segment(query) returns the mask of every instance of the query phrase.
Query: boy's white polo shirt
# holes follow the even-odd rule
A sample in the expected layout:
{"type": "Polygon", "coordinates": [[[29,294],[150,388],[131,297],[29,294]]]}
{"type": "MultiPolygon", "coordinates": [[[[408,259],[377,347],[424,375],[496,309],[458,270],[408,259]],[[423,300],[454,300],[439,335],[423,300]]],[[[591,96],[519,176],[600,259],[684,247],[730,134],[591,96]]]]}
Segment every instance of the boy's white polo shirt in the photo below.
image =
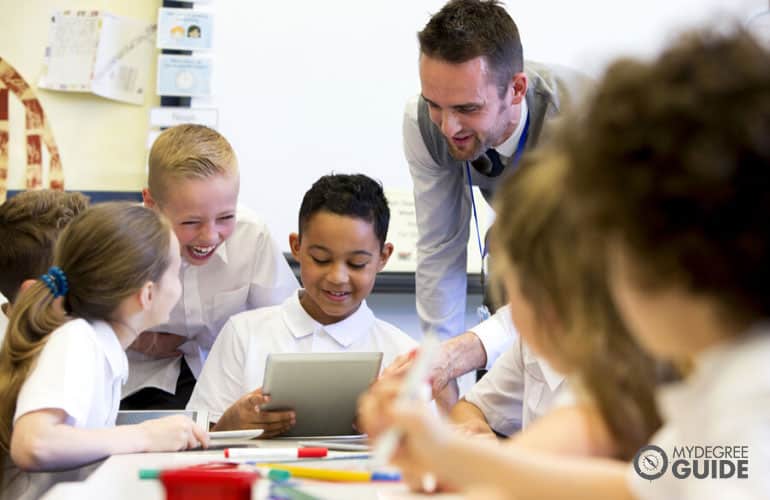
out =
{"type": "MultiPolygon", "coordinates": [[[[110,325],[101,321],[90,323],[82,319],[75,319],[64,324],[52,332],[41,352],[35,366],[24,383],[18,396],[14,422],[27,413],[43,409],[62,409],[67,415],[66,424],[80,428],[105,428],[114,426],[120,401],[121,387],[128,375],[128,364],[126,355],[110,325]]],[[[37,498],[58,481],[82,479],[87,471],[82,469],[67,472],[47,473],[20,473],[10,485],[13,494],[5,493],[7,498],[37,498]]],[[[6,481],[19,471],[13,467],[5,473],[6,481]]]]}
{"type": "Polygon", "coordinates": [[[509,305],[498,310],[498,317],[507,335],[512,337],[514,341],[495,362],[489,371],[471,390],[464,398],[481,410],[491,428],[504,435],[509,435],[525,427],[555,407],[563,406],[574,401],[564,376],[553,370],[547,362],[534,354],[521,339],[512,323],[509,305]]]}
{"type": "MultiPolygon", "coordinates": [[[[770,323],[755,328],[733,341],[711,348],[696,359],[694,372],[684,381],[667,386],[659,391],[658,402],[664,426],[650,439],[650,443],[662,448],[668,459],[667,469],[661,477],[653,480],[642,478],[631,465],[628,475],[632,492],[639,500],[665,498],[688,500],[715,499],[749,499],[770,498],[770,323]],[[693,478],[679,479],[672,474],[672,468],[677,458],[673,457],[674,447],[739,446],[748,446],[748,479],[693,478]]],[[[642,470],[649,474],[659,471],[642,470]]],[[[703,459],[698,466],[703,471],[703,459]]]]}
{"type": "Polygon", "coordinates": [[[364,300],[355,313],[342,321],[329,325],[321,325],[306,312],[299,302],[300,289],[280,305],[246,312],[234,316],[227,322],[212,349],[188,404],[188,408],[208,411],[211,422],[216,422],[228,407],[244,395],[262,386],[267,355],[271,353],[350,352],[383,352],[382,368],[386,367],[399,355],[408,352],[417,346],[417,342],[396,327],[384,321],[377,319],[364,300]]]}
{"type": "MultiPolygon", "coordinates": [[[[228,239],[222,243],[204,265],[194,266],[184,261],[180,270],[182,296],[171,312],[168,322],[151,330],[171,333],[189,338],[180,348],[193,374],[197,377],[218,334],[227,320],[233,315],[251,309],[279,304],[298,288],[298,282],[265,223],[251,211],[238,206],[235,229],[228,239]]],[[[146,387],[156,387],[174,395],[181,365],[181,358],[156,359],[128,350],[131,369],[129,379],[123,389],[124,398],[146,387]]]]}

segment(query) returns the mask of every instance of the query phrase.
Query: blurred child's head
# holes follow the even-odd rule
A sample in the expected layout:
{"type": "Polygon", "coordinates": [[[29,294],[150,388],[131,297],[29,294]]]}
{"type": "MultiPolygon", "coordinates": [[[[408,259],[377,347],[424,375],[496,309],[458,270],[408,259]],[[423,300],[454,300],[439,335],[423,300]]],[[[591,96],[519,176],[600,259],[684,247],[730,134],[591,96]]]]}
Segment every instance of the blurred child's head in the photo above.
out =
{"type": "Polygon", "coordinates": [[[290,235],[290,245],[293,256],[300,262],[301,278],[305,290],[301,300],[302,305],[313,318],[324,324],[339,322],[354,313],[373,288],[376,275],[384,267],[393,251],[393,246],[386,242],[390,213],[384,193],[380,184],[365,175],[352,175],[337,174],[321,177],[304,195],[299,214],[299,232],[290,235]]]}
{"type": "Polygon", "coordinates": [[[166,321],[181,292],[178,274],[180,259],[178,244],[169,224],[161,215],[150,209],[129,203],[104,203],[90,208],[74,219],[61,234],[56,244],[53,263],[63,274],[63,279],[56,268],[52,268],[18,297],[10,316],[8,328],[0,354],[0,405],[0,448],[7,452],[16,398],[52,331],[71,319],[82,318],[90,321],[99,320],[124,327],[115,330],[122,347],[127,347],[141,331],[166,321]]]}
{"type": "Polygon", "coordinates": [[[613,294],[628,326],[651,352],[668,359],[691,355],[747,328],[750,324],[770,316],[770,102],[770,54],[745,32],[728,33],[707,31],[687,34],[651,62],[620,60],[609,67],[581,121],[572,127],[569,150],[575,166],[570,183],[586,219],[607,255],[613,294]]]}
{"type": "Polygon", "coordinates": [[[88,198],[80,193],[48,190],[34,190],[20,193],[0,205],[0,291],[11,303],[15,302],[17,296],[24,281],[37,278],[50,267],[53,259],[54,246],[59,234],[70,221],[88,206],[88,198]]]}
{"type": "Polygon", "coordinates": [[[234,151],[227,140],[215,130],[199,125],[180,125],[163,131],[154,142],[150,152],[148,164],[148,188],[143,191],[145,206],[159,209],[170,221],[180,244],[182,255],[188,263],[202,266],[234,231],[239,185],[239,171],[234,151]]]}
{"type": "Polygon", "coordinates": [[[586,240],[565,205],[565,182],[568,166],[565,156],[554,151],[544,151],[540,155],[528,157],[514,175],[503,183],[496,194],[496,218],[492,235],[492,254],[496,278],[503,282],[511,308],[512,320],[522,338],[532,350],[560,372],[573,375],[585,385],[619,443],[621,455],[633,454],[649,437],[659,424],[654,402],[655,366],[627,332],[613,306],[600,264],[585,253],[586,240]]]}

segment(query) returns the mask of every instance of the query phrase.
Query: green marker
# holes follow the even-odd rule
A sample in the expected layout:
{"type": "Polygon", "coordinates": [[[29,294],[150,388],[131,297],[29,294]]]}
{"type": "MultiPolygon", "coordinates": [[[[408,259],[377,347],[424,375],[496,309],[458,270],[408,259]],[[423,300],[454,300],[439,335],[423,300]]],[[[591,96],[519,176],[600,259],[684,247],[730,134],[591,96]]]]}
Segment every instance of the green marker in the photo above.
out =
{"type": "Polygon", "coordinates": [[[161,472],[161,470],[157,469],[139,469],[139,479],[145,480],[154,479],[158,479],[161,472]]]}

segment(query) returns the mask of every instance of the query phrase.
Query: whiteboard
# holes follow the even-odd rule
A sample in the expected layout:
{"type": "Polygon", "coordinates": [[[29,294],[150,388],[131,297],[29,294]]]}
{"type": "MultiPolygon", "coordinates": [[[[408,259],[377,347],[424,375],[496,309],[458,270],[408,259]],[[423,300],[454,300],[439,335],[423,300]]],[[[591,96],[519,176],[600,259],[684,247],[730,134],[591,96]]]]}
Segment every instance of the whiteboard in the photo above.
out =
{"type": "MultiPolygon", "coordinates": [[[[219,107],[219,130],[233,143],[241,166],[241,202],[263,216],[283,250],[288,250],[288,233],[296,230],[298,209],[303,194],[318,177],[331,172],[364,173],[380,180],[387,189],[411,190],[411,182],[402,151],[401,124],[404,102],[419,91],[417,32],[445,2],[441,0],[295,0],[288,2],[264,2],[253,0],[219,0],[199,8],[215,10],[213,98],[195,99],[193,105],[219,107]]],[[[678,31],[710,19],[745,19],[767,8],[767,0],[634,0],[534,1],[505,3],[520,29],[526,58],[570,66],[597,77],[608,62],[618,54],[652,55],[678,31]]]]}

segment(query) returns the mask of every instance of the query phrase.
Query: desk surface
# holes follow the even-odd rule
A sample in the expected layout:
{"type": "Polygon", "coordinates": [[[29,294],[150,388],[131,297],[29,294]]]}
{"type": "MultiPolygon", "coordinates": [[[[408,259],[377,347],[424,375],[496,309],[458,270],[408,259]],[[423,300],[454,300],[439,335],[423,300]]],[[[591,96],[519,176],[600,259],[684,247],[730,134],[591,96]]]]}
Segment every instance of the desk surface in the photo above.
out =
{"type": "MultiPolygon", "coordinates": [[[[72,500],[85,498],[132,499],[162,500],[166,497],[161,483],[156,480],[139,480],[139,469],[167,468],[180,467],[224,459],[222,449],[214,451],[117,455],[108,458],[85,481],[73,483],[60,483],[50,490],[43,498],[47,500],[72,500]]],[[[410,493],[404,483],[336,483],[306,480],[296,480],[300,483],[302,491],[325,499],[356,500],[374,499],[383,500],[402,500],[428,498],[428,496],[410,493]]],[[[302,465],[321,465],[328,467],[355,470],[365,470],[368,461],[361,459],[348,460],[303,461],[302,465]]],[[[285,440],[256,440],[255,443],[262,447],[287,447],[296,446],[296,442],[285,440]]],[[[430,498],[446,500],[463,498],[456,495],[431,495],[430,498]]],[[[330,456],[344,456],[345,452],[330,452],[330,456]]]]}

